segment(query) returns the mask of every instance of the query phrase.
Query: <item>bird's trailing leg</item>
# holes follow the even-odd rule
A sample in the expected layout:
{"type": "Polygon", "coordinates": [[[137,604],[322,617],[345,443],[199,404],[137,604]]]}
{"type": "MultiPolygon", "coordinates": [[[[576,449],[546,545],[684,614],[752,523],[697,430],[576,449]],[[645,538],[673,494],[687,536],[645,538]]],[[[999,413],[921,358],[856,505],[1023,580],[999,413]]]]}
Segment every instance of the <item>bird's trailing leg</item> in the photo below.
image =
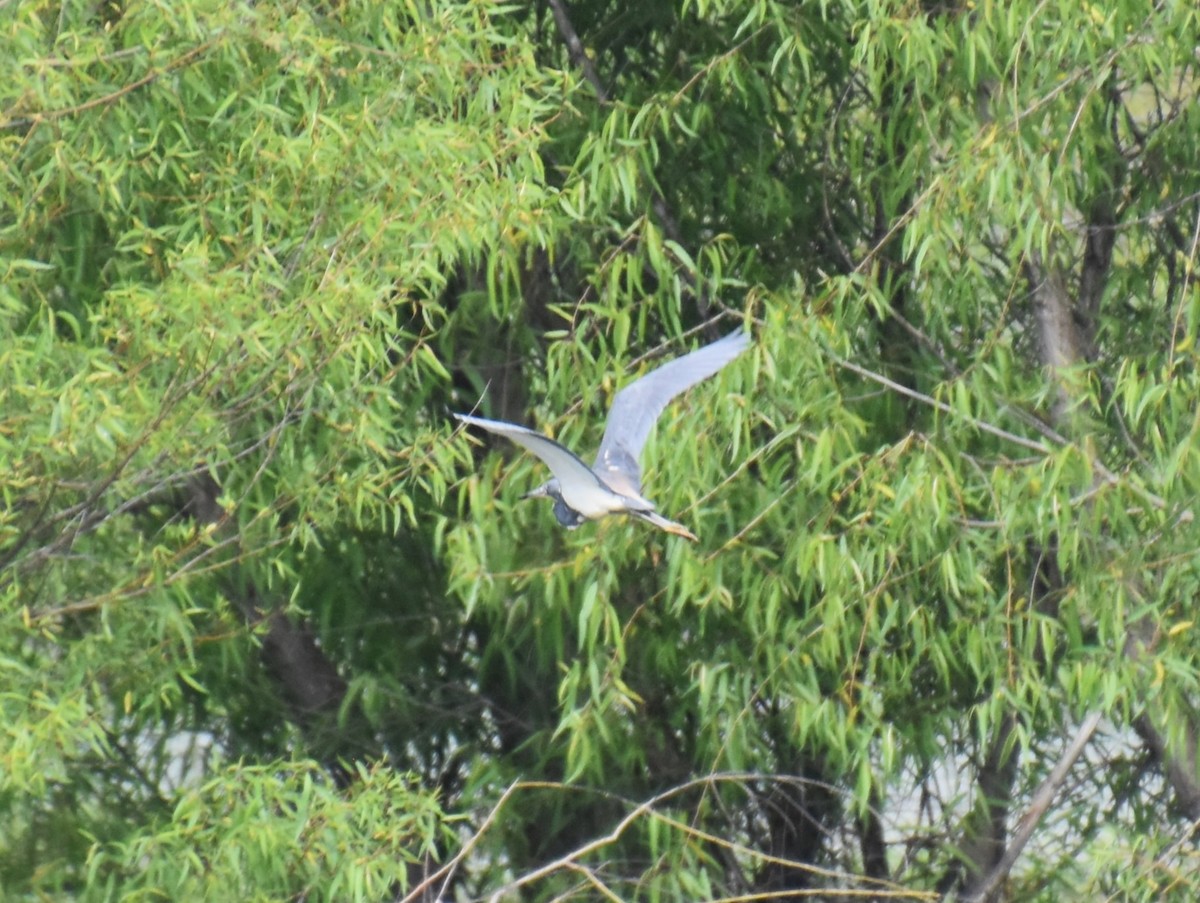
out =
{"type": "Polygon", "coordinates": [[[635,510],[630,512],[634,516],[647,522],[669,533],[683,537],[693,542],[698,541],[698,537],[681,524],[671,521],[652,511],[635,510]]]}

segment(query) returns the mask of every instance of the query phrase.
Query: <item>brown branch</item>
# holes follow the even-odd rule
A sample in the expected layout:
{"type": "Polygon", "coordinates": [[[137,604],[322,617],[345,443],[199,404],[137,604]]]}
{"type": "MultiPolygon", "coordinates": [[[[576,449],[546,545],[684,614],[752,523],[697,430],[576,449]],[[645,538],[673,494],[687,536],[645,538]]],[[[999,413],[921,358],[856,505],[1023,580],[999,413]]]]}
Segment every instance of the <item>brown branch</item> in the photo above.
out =
{"type": "MultiPolygon", "coordinates": [[[[602,104],[607,103],[610,96],[606,87],[601,79],[593,61],[587,53],[571,21],[563,0],[547,0],[559,33],[567,47],[568,55],[572,63],[581,70],[602,104]]],[[[658,188],[651,188],[651,207],[665,235],[678,244],[683,243],[677,220],[658,188]]],[[[701,315],[706,314],[709,305],[702,293],[699,297],[701,315]]],[[[695,290],[695,285],[690,273],[683,273],[683,279],[695,290]]]]}
{"type": "MultiPolygon", "coordinates": [[[[248,624],[253,626],[265,621],[267,629],[262,641],[262,660],[275,680],[292,711],[293,719],[304,727],[318,713],[336,710],[345,694],[346,686],[335,666],[318,644],[315,636],[305,623],[292,621],[277,604],[262,606],[258,589],[252,580],[239,578],[235,572],[231,576],[230,597],[248,624]]],[[[185,509],[200,525],[213,525],[233,539],[235,548],[240,542],[233,519],[228,517],[219,500],[221,488],[211,474],[204,472],[191,482],[191,493],[185,509]]]]}
{"type": "Polygon", "coordinates": [[[1079,286],[1079,306],[1083,321],[1081,325],[1082,337],[1085,346],[1091,346],[1097,328],[1100,304],[1104,289],[1107,284],[1117,232],[1112,207],[1105,202],[1095,206],[1086,229],[1085,247],[1079,286]]]}
{"type": "Polygon", "coordinates": [[[463,860],[469,856],[481,840],[484,834],[491,826],[510,797],[519,789],[527,785],[517,782],[508,786],[499,799],[491,809],[480,825],[467,840],[457,854],[445,865],[425,878],[402,898],[400,903],[414,903],[435,883],[443,879],[442,893],[439,893],[436,899],[440,899],[445,891],[451,877],[463,860]]]}
{"type": "Polygon", "coordinates": [[[1085,720],[1051,772],[1039,787],[1014,832],[1012,840],[990,872],[971,890],[962,896],[964,903],[980,903],[991,895],[1011,870],[1074,764],[1090,741],[1101,720],[1101,712],[1092,712],[1085,720]]]}
{"type": "Polygon", "coordinates": [[[873,789],[871,793],[871,804],[867,811],[857,819],[857,831],[859,838],[859,845],[864,874],[871,879],[882,882],[890,881],[892,873],[887,860],[887,846],[882,819],[879,814],[881,803],[878,789],[873,789]]]}
{"type": "Polygon", "coordinates": [[[94,483],[83,485],[87,495],[84,500],[50,516],[46,515],[53,491],[29,530],[45,531],[62,523],[62,530],[57,536],[21,559],[16,557],[28,541],[24,537],[12,554],[6,556],[0,569],[5,571],[11,563],[12,570],[0,586],[8,586],[18,569],[32,566],[50,558],[72,547],[79,538],[96,529],[111,518],[129,509],[123,506],[114,512],[103,509],[99,503],[109,489],[117,483],[138,453],[148,445],[153,435],[162,425],[175,405],[201,385],[218,369],[219,361],[185,383],[176,383],[179,373],[173,375],[168,383],[161,409],[134,440],[121,452],[121,456],[106,475],[94,483]]]}
{"type": "Polygon", "coordinates": [[[1148,714],[1142,713],[1133,721],[1133,727],[1159,763],[1181,809],[1188,818],[1194,821],[1200,821],[1200,784],[1197,780],[1195,771],[1190,770],[1190,765],[1196,761],[1197,751],[1197,738],[1193,724],[1188,724],[1187,756],[1171,755],[1165,737],[1152,722],[1148,714]]]}
{"type": "MultiPolygon", "coordinates": [[[[1108,205],[1099,202],[1093,209],[1080,277],[1078,299],[1068,296],[1062,274],[1045,268],[1038,256],[1031,256],[1024,266],[1033,294],[1041,360],[1057,383],[1054,423],[1061,430],[1069,429],[1073,398],[1077,393],[1069,369],[1086,360],[1084,336],[1080,333],[1081,320],[1085,331],[1094,325],[1110,264],[1116,225],[1114,214],[1108,205]]],[[[1143,712],[1135,721],[1135,728],[1161,764],[1165,776],[1183,810],[1194,820],[1200,817],[1200,784],[1196,777],[1200,743],[1196,718],[1184,716],[1185,746],[1180,750],[1170,750],[1161,731],[1152,721],[1153,712],[1143,712]]],[[[1149,615],[1143,615],[1128,627],[1124,647],[1125,656],[1135,663],[1142,660],[1154,639],[1155,627],[1149,615]]],[[[1098,483],[1113,478],[1097,462],[1093,462],[1098,483]]],[[[1100,713],[1092,713],[1083,725],[1094,730],[1100,713]]],[[[1166,502],[1158,499],[1160,508],[1166,508],[1166,502]]]]}
{"type": "Polygon", "coordinates": [[[1025,273],[1031,287],[1041,363],[1048,369],[1056,385],[1056,400],[1052,412],[1052,420],[1061,430],[1070,418],[1073,397],[1077,394],[1071,390],[1069,369],[1085,359],[1074,319],[1074,308],[1063,279],[1056,271],[1045,269],[1040,258],[1035,254],[1025,263],[1025,273]]]}
{"type": "MultiPolygon", "coordinates": [[[[831,355],[838,365],[876,383],[943,412],[963,419],[975,428],[1033,451],[1044,454],[1048,451],[1045,445],[1007,431],[974,417],[962,414],[950,405],[907,387],[888,378],[835,355],[831,355]]],[[[1066,442],[1059,436],[1055,434],[1046,438],[1054,438],[1066,442]]]]}
{"type": "MultiPolygon", "coordinates": [[[[816,785],[838,793],[843,791],[830,785],[789,775],[736,772],[725,772],[693,778],[638,803],[605,790],[579,788],[553,782],[520,782],[510,785],[454,857],[402,897],[399,903],[415,903],[437,883],[442,881],[442,891],[461,863],[472,855],[486,832],[492,827],[505,803],[519,790],[549,790],[592,794],[619,801],[631,808],[609,832],[592,839],[550,862],[517,876],[488,895],[489,900],[507,900],[518,890],[557,872],[586,868],[579,862],[587,856],[616,842],[640,819],[652,819],[696,841],[731,851],[738,857],[765,863],[778,863],[838,882],[856,882],[867,885],[867,889],[841,890],[841,895],[903,900],[933,900],[936,896],[931,892],[909,889],[890,883],[772,855],[702,830],[686,822],[660,811],[667,803],[690,791],[726,783],[747,784],[768,780],[786,784],[816,785]]],[[[827,890],[813,892],[788,890],[740,895],[735,898],[720,898],[731,903],[735,900],[791,899],[800,896],[826,896],[827,890]]]]}
{"type": "Polygon", "coordinates": [[[999,862],[1003,854],[1009,813],[1019,765],[1020,750],[1013,740],[1018,721],[1014,713],[1005,716],[989,746],[987,754],[976,778],[980,800],[964,820],[964,838],[960,846],[960,857],[939,882],[939,890],[950,891],[966,878],[968,889],[999,862]]]}
{"type": "Polygon", "coordinates": [[[336,712],[346,693],[347,685],[338,673],[337,668],[321,648],[313,631],[303,622],[295,623],[283,612],[276,607],[267,616],[268,630],[262,641],[262,659],[268,670],[275,678],[292,712],[294,721],[306,726],[311,718],[321,713],[336,712]]]}
{"type": "Polygon", "coordinates": [[[596,70],[594,63],[587,53],[570,20],[562,0],[548,0],[549,5],[557,27],[567,47],[569,57],[573,65],[582,70],[585,78],[594,89],[599,100],[603,103],[608,101],[608,93],[596,70]]]}

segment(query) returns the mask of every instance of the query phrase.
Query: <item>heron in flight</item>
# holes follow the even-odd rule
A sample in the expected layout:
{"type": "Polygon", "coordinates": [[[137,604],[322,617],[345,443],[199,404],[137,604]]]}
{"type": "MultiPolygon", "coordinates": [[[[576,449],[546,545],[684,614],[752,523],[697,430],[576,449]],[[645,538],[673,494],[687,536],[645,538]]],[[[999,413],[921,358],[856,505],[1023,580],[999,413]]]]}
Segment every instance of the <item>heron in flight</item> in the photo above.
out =
{"type": "Polygon", "coordinates": [[[666,531],[694,541],[698,538],[685,527],[658,514],[654,505],[641,494],[639,456],[658,417],[673,398],[722,369],[750,345],[749,336],[740,329],[719,340],[665,364],[616,393],[596,460],[591,468],[564,446],[521,425],[460,414],[453,415],[460,421],[505,437],[538,456],[549,468],[554,478],[526,494],[524,498],[548,497],[554,500],[554,512],[558,522],[569,529],[610,514],[628,514],[666,531]]]}

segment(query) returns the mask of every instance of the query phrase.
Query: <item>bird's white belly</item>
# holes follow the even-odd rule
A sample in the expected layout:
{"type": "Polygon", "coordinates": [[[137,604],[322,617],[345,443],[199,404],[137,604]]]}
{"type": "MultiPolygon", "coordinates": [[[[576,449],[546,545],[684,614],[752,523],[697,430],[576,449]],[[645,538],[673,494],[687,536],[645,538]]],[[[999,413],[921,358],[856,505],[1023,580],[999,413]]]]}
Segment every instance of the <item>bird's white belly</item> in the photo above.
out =
{"type": "Polygon", "coordinates": [[[564,488],[562,493],[564,502],[571,508],[588,519],[596,519],[612,513],[629,510],[631,500],[595,483],[586,486],[572,487],[569,492],[564,488]]]}

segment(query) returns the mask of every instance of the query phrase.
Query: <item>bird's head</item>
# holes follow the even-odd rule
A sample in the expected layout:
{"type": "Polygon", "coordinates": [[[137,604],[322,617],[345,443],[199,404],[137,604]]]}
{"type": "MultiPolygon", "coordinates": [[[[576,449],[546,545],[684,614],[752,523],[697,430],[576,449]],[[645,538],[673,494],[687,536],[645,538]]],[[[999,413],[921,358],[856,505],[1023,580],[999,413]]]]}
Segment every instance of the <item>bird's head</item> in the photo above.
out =
{"type": "Polygon", "coordinates": [[[567,505],[563,498],[560,485],[558,479],[552,479],[525,494],[523,499],[542,498],[550,498],[554,500],[553,510],[557,520],[563,526],[569,529],[574,529],[580,526],[585,520],[584,516],[567,505]]]}

